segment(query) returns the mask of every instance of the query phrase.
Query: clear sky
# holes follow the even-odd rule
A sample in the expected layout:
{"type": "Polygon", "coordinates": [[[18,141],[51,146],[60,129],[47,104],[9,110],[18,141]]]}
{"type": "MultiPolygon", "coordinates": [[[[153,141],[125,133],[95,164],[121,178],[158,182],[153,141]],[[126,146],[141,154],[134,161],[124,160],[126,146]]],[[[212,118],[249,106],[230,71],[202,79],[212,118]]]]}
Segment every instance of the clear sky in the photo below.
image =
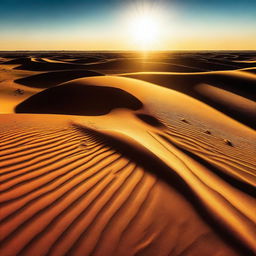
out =
{"type": "Polygon", "coordinates": [[[0,0],[0,50],[138,50],[144,47],[153,50],[208,50],[213,49],[222,50],[256,50],[256,0],[0,0]]]}

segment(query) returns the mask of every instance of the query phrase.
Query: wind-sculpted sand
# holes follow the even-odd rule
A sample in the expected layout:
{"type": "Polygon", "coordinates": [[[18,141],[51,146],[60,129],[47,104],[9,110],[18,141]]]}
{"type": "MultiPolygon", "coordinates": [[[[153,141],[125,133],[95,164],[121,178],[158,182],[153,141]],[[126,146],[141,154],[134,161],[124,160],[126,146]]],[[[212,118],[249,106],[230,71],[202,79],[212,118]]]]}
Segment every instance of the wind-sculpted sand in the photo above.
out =
{"type": "Polygon", "coordinates": [[[0,65],[0,85],[2,106],[0,118],[0,217],[1,255],[95,255],[100,256],[121,255],[254,255],[256,251],[256,202],[255,198],[256,176],[254,116],[256,112],[253,92],[256,86],[255,75],[246,69],[253,66],[253,53],[194,53],[155,55],[146,59],[136,57],[133,53],[19,53],[3,53],[0,65]],[[193,73],[184,72],[177,73],[177,65],[190,67],[193,73]],[[159,70],[161,63],[168,63],[168,70],[159,70]],[[226,71],[218,70],[222,66],[233,67],[226,71]],[[140,69],[145,62],[152,64],[140,69]],[[115,68],[115,61],[123,64],[115,68]]]}

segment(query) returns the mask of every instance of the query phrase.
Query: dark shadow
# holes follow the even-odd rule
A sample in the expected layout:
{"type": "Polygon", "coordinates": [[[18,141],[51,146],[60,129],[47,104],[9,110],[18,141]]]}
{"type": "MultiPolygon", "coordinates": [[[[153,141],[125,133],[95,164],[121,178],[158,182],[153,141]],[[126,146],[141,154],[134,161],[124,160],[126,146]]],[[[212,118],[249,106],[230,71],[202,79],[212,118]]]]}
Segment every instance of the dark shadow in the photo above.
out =
{"type": "Polygon", "coordinates": [[[76,124],[72,124],[76,129],[87,134],[91,134],[95,140],[98,140],[115,149],[129,159],[136,162],[140,166],[144,168],[148,172],[152,173],[177,191],[193,206],[197,213],[213,230],[222,239],[232,248],[234,248],[242,255],[253,255],[253,252],[236,237],[233,232],[226,228],[223,224],[213,217],[212,213],[204,206],[193,191],[181,177],[173,170],[153,154],[147,149],[143,147],[143,149],[136,141],[129,142],[123,141],[114,136],[101,133],[97,131],[87,128],[81,126],[76,124]]]}
{"type": "Polygon", "coordinates": [[[19,70],[38,71],[49,71],[58,70],[62,70],[85,69],[85,70],[88,69],[88,66],[81,65],[69,63],[62,63],[46,62],[40,61],[42,62],[35,62],[30,60],[25,63],[21,63],[23,64],[19,66],[14,68],[14,69],[19,70]]]}
{"type": "Polygon", "coordinates": [[[256,123],[254,120],[255,113],[251,111],[244,110],[236,107],[231,104],[227,104],[218,100],[218,97],[210,99],[210,98],[200,94],[195,88],[197,84],[205,83],[238,95],[244,97],[253,101],[255,101],[256,89],[256,83],[254,79],[250,79],[242,77],[238,77],[230,75],[216,74],[207,73],[203,74],[184,74],[186,75],[178,74],[174,74],[166,75],[154,73],[150,74],[138,74],[124,75],[125,77],[129,77],[149,82],[168,88],[181,92],[199,100],[230,116],[231,117],[256,130],[256,123]]]}
{"type": "Polygon", "coordinates": [[[161,137],[169,143],[177,148],[181,151],[195,160],[200,163],[212,172],[219,176],[220,178],[224,180],[228,183],[232,185],[234,187],[253,197],[256,197],[256,191],[253,185],[247,183],[237,179],[234,177],[225,173],[215,166],[194,153],[183,148],[177,144],[173,142],[168,138],[160,134],[158,135],[161,137]]]}
{"type": "Polygon", "coordinates": [[[30,63],[31,61],[32,60],[28,57],[19,57],[21,58],[17,58],[10,60],[6,61],[3,63],[1,64],[25,64],[23,65],[30,63]]]}
{"type": "Polygon", "coordinates": [[[103,74],[97,72],[85,70],[68,70],[66,71],[61,71],[49,72],[41,74],[34,75],[19,79],[15,80],[15,82],[24,85],[37,88],[46,88],[54,86],[62,83],[68,81],[78,78],[85,77],[98,76],[102,76],[103,74]]]}
{"type": "Polygon", "coordinates": [[[141,114],[136,114],[137,117],[144,122],[152,126],[157,127],[162,127],[163,125],[159,120],[152,116],[145,114],[143,114],[139,113],[141,114]]]}
{"type": "Polygon", "coordinates": [[[56,114],[79,115],[103,115],[108,113],[115,108],[126,108],[134,110],[138,110],[142,107],[142,103],[134,96],[118,88],[95,86],[90,86],[73,83],[75,84],[66,84],[47,89],[35,95],[34,95],[18,105],[15,109],[17,113],[33,113],[56,114]]]}

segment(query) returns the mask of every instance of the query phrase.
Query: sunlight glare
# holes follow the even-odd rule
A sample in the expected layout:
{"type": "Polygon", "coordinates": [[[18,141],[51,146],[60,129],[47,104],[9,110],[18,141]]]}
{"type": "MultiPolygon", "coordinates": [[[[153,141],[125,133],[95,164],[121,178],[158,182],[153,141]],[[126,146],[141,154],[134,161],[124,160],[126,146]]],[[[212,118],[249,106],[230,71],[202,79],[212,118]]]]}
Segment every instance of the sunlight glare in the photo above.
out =
{"type": "Polygon", "coordinates": [[[131,37],[134,42],[135,45],[141,50],[152,50],[156,48],[157,46],[158,41],[161,40],[161,36],[163,27],[162,28],[161,18],[159,14],[155,12],[147,10],[142,11],[144,12],[137,13],[131,18],[130,23],[130,31],[131,37]]]}

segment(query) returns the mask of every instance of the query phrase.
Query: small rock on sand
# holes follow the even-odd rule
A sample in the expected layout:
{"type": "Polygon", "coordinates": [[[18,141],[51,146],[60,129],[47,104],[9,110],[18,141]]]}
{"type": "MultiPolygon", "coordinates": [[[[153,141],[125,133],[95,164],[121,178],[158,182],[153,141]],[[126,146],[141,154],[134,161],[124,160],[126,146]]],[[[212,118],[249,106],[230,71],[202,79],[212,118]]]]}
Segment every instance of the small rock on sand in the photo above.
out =
{"type": "Polygon", "coordinates": [[[16,88],[15,93],[20,95],[24,94],[24,90],[20,89],[17,89],[16,88]]]}
{"type": "Polygon", "coordinates": [[[185,118],[184,120],[184,118],[180,120],[183,122],[186,123],[190,124],[189,123],[185,118]]]}
{"type": "Polygon", "coordinates": [[[231,146],[233,146],[232,142],[226,139],[224,139],[225,144],[231,146]]]}

